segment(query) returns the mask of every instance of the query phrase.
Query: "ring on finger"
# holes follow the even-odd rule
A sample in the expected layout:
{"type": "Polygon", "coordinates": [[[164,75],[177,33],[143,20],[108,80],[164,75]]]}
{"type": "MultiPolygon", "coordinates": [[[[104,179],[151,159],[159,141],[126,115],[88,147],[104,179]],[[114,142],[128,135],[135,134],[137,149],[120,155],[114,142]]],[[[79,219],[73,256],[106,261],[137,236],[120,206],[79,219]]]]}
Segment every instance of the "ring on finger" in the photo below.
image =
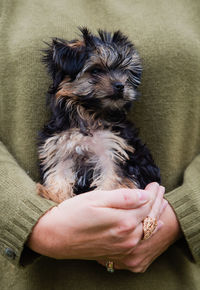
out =
{"type": "Polygon", "coordinates": [[[114,262],[112,261],[107,261],[106,263],[106,267],[108,272],[113,273],[114,271],[114,262]]]}
{"type": "Polygon", "coordinates": [[[153,218],[149,216],[147,216],[143,221],[143,238],[141,239],[145,240],[149,239],[153,233],[157,226],[157,219],[155,218],[153,218]]]}

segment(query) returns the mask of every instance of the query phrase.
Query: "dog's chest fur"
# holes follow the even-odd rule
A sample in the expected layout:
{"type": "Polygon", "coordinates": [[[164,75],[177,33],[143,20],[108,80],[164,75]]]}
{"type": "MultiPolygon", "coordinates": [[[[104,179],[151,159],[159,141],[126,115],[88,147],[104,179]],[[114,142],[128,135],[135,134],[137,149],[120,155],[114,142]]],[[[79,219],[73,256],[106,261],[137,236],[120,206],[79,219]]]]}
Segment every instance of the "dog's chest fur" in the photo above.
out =
{"type": "Polygon", "coordinates": [[[96,130],[87,136],[82,134],[79,129],[74,128],[49,137],[46,141],[40,148],[39,153],[42,161],[44,172],[44,185],[55,192],[55,188],[51,188],[53,185],[57,187],[56,191],[63,191],[67,184],[70,184],[71,188],[70,193],[68,188],[66,188],[66,194],[68,191],[71,197],[74,194],[81,193],[93,188],[104,189],[114,189],[122,186],[122,180],[124,182],[124,177],[125,177],[119,167],[129,159],[128,153],[135,152],[133,148],[127,144],[126,140],[120,137],[117,132],[112,132],[109,130],[96,130]]]}

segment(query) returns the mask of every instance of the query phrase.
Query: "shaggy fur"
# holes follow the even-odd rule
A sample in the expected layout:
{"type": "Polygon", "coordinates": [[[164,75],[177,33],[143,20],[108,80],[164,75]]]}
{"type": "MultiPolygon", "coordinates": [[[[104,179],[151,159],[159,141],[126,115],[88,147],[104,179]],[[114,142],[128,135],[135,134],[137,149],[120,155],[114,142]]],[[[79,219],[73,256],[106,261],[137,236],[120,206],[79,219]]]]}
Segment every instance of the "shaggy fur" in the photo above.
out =
{"type": "Polygon", "coordinates": [[[52,112],[52,117],[40,135],[39,156],[40,160],[42,181],[43,185],[38,184],[38,193],[43,196],[58,203],[74,195],[95,189],[108,190],[124,187],[143,188],[152,181],[160,182],[160,174],[147,147],[139,140],[137,130],[125,118],[137,94],[136,89],[140,82],[142,69],[139,56],[132,43],[119,31],[112,34],[99,30],[99,36],[92,35],[85,27],[81,29],[82,36],[80,40],[67,41],[55,38],[45,51],[43,60],[46,64],[53,81],[48,93],[49,104],[52,112]]]}

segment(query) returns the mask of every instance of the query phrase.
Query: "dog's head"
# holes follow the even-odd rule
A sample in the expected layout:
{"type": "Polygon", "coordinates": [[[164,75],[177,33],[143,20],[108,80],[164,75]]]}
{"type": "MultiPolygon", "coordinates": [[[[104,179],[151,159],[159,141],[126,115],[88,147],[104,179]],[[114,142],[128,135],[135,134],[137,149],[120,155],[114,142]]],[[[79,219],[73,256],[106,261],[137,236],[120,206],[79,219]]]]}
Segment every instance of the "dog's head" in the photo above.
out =
{"type": "Polygon", "coordinates": [[[135,99],[136,93],[136,89],[140,82],[141,74],[141,65],[139,56],[133,45],[124,34],[119,31],[112,34],[101,30],[98,31],[98,37],[90,33],[87,28],[81,28],[82,38],[79,40],[66,41],[58,38],[53,39],[43,58],[53,79],[53,85],[51,89],[53,96],[55,105],[65,101],[66,106],[77,105],[82,106],[90,112],[94,111],[121,110],[131,103],[135,99]]]}

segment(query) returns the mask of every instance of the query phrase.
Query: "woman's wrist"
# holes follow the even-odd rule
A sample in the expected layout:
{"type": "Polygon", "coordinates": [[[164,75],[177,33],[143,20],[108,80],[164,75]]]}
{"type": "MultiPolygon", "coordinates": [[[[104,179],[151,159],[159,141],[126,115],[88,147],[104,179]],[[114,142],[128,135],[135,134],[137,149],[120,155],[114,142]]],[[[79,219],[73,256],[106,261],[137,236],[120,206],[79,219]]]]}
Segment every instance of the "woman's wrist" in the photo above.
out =
{"type": "Polygon", "coordinates": [[[58,208],[55,206],[45,213],[40,218],[33,228],[31,233],[27,241],[26,245],[32,250],[38,253],[46,256],[53,257],[52,253],[53,245],[53,236],[52,229],[54,228],[52,216],[58,208]]]}
{"type": "Polygon", "coordinates": [[[168,235],[170,239],[170,243],[173,244],[176,240],[180,239],[183,235],[180,225],[174,210],[173,209],[169,203],[163,214],[162,216],[161,214],[161,219],[164,224],[162,231],[166,233],[168,233],[168,235]]]}

